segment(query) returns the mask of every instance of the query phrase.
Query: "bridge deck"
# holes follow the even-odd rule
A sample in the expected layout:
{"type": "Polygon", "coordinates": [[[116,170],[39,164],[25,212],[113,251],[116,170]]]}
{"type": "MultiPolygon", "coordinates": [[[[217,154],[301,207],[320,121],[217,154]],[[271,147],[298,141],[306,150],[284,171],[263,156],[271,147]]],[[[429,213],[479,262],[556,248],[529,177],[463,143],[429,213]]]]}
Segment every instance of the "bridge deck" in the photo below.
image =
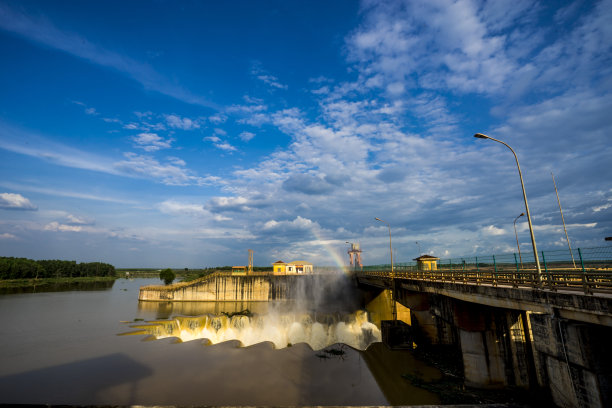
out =
{"type": "Polygon", "coordinates": [[[565,281],[563,286],[555,286],[553,290],[546,286],[538,285],[537,282],[514,280],[509,282],[494,276],[480,275],[476,278],[472,277],[446,274],[441,277],[423,276],[421,271],[412,273],[391,273],[386,271],[376,272],[371,271],[356,274],[360,284],[386,289],[392,288],[402,291],[435,294],[484,305],[540,313],[557,313],[563,317],[585,322],[612,326],[612,292],[608,290],[599,290],[598,286],[592,284],[590,293],[585,293],[580,281],[571,286],[565,281]]]}

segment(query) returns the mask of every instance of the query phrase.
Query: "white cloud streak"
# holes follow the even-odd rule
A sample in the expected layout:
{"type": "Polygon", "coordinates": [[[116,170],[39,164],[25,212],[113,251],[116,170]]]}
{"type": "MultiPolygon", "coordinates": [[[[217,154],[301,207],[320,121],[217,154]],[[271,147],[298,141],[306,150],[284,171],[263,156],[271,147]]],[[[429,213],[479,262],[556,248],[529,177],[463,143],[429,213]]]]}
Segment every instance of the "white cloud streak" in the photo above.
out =
{"type": "Polygon", "coordinates": [[[19,194],[9,193],[0,193],[0,209],[11,210],[35,211],[39,208],[33,204],[26,198],[19,194]]]}
{"type": "Polygon", "coordinates": [[[143,85],[145,89],[151,90],[184,102],[219,110],[219,106],[203,97],[196,95],[181,86],[173,84],[149,65],[94,44],[85,38],[77,34],[58,29],[53,23],[43,16],[34,17],[12,8],[5,4],[0,4],[0,28],[22,36],[32,42],[53,48],[85,60],[96,65],[112,69],[129,77],[143,85]]]}

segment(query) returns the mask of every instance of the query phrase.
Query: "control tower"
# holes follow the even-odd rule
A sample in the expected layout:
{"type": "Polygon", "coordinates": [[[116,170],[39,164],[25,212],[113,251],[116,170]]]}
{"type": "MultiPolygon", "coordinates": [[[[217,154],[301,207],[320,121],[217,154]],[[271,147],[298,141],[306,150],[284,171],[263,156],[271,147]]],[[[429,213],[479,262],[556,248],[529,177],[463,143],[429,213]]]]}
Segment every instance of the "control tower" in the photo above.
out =
{"type": "Polygon", "coordinates": [[[351,248],[348,252],[350,261],[350,267],[356,269],[358,266],[361,270],[363,267],[361,257],[362,252],[360,248],[360,244],[358,243],[351,243],[351,248]]]}

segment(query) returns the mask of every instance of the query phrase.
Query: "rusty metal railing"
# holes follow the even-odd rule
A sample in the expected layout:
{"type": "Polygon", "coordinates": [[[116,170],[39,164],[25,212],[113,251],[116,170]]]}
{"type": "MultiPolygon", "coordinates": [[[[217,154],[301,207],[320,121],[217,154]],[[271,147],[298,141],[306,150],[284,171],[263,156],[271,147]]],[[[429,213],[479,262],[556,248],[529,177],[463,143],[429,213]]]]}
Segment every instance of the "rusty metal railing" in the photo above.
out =
{"type": "MultiPolygon", "coordinates": [[[[540,289],[547,289],[552,291],[563,290],[581,291],[585,294],[592,294],[596,292],[605,292],[612,293],[612,269],[549,269],[542,277],[541,283],[537,280],[537,270],[510,270],[500,268],[496,269],[492,268],[464,269],[458,268],[453,270],[415,270],[411,271],[401,270],[394,270],[394,276],[398,279],[408,279],[437,282],[447,282],[465,284],[504,286],[540,289]]],[[[370,271],[361,272],[362,275],[391,278],[391,271],[370,271]]]]}

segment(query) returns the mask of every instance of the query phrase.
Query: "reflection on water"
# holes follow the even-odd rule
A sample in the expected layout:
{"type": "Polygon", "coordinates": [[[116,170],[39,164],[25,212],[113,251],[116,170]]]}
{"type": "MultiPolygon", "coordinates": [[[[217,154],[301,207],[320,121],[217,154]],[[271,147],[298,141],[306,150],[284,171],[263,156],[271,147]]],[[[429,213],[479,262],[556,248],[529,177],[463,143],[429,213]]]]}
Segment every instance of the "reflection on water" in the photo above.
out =
{"type": "Polygon", "coordinates": [[[199,316],[177,316],[168,320],[158,320],[130,326],[138,330],[126,334],[147,334],[156,339],[175,337],[183,341],[198,339],[207,339],[210,345],[237,339],[244,347],[264,342],[271,342],[278,349],[300,343],[306,343],[314,350],[319,350],[334,344],[341,343],[363,351],[371,344],[382,340],[379,328],[368,321],[367,312],[361,311],[351,314],[314,314],[282,313],[274,309],[265,314],[254,314],[247,310],[240,312],[226,312],[222,314],[207,314],[199,316]]]}

